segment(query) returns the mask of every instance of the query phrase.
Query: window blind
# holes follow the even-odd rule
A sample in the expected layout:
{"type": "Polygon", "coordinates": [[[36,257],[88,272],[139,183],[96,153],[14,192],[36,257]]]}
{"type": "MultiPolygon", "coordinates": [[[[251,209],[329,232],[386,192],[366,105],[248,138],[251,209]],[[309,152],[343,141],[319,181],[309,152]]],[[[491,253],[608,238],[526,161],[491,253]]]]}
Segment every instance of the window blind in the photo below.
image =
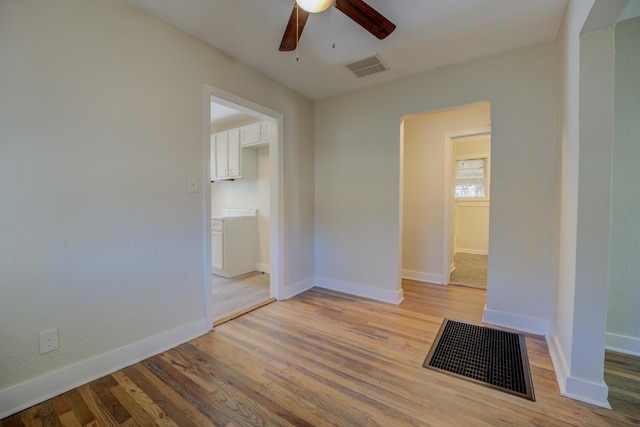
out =
{"type": "Polygon", "coordinates": [[[487,157],[483,158],[463,159],[456,161],[456,171],[455,198],[481,198],[486,197],[486,169],[487,157]]]}

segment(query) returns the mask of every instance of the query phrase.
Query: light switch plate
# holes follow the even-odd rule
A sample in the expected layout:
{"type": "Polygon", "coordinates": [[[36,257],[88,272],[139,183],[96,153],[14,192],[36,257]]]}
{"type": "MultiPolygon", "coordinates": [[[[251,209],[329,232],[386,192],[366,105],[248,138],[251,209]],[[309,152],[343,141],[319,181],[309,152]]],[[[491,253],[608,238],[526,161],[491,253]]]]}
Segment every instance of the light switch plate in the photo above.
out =
{"type": "Polygon", "coordinates": [[[197,193],[197,180],[195,177],[191,176],[188,179],[188,192],[191,193],[197,193]]]}

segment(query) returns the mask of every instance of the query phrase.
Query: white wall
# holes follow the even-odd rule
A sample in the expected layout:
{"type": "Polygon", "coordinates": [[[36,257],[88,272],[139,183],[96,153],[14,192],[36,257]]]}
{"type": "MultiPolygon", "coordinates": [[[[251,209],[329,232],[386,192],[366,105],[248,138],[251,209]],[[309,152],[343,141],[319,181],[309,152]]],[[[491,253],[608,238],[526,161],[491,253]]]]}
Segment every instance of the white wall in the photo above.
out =
{"type": "Polygon", "coordinates": [[[271,221],[269,208],[270,204],[270,171],[269,148],[261,148],[257,150],[258,193],[257,208],[259,213],[258,220],[258,243],[259,247],[258,254],[258,262],[260,271],[270,271],[270,223],[271,221]]]}
{"type": "Polygon", "coordinates": [[[416,113],[458,106],[480,101],[490,101],[492,109],[492,189],[489,269],[492,273],[485,316],[488,320],[544,333],[551,312],[553,203],[555,178],[557,50],[555,42],[550,42],[432,71],[368,89],[322,100],[316,103],[315,161],[316,167],[316,281],[321,286],[359,291],[373,297],[399,298],[400,248],[399,170],[400,166],[399,131],[402,117],[416,113]],[[527,162],[513,161],[525,158],[527,162]]]}
{"type": "Polygon", "coordinates": [[[258,264],[262,267],[258,269],[268,268],[270,259],[269,249],[270,209],[269,197],[270,193],[269,166],[269,149],[267,147],[256,150],[256,177],[249,179],[240,179],[233,181],[216,181],[210,185],[211,193],[212,216],[220,216],[222,208],[256,209],[258,213],[258,264]]]}
{"type": "Polygon", "coordinates": [[[487,127],[491,121],[490,105],[486,102],[450,110],[429,112],[408,116],[404,120],[403,219],[402,242],[402,271],[403,277],[443,284],[446,280],[446,272],[442,271],[443,265],[443,236],[445,232],[443,228],[445,163],[445,150],[449,142],[446,135],[467,130],[487,127]]]}
{"type": "Polygon", "coordinates": [[[640,256],[640,221],[638,215],[640,211],[640,168],[640,152],[638,148],[638,137],[640,133],[640,86],[637,81],[640,74],[640,17],[617,23],[615,33],[616,54],[615,73],[615,118],[612,175],[611,239],[610,250],[608,306],[607,317],[607,346],[640,356],[640,314],[637,309],[640,305],[640,256]]]}
{"type": "Polygon", "coordinates": [[[580,43],[579,34],[593,4],[592,0],[585,2],[569,1],[558,38],[559,50],[558,133],[558,190],[556,194],[556,206],[558,218],[555,237],[557,251],[554,257],[557,261],[554,267],[556,278],[555,294],[550,336],[550,348],[553,356],[555,347],[559,356],[553,362],[561,387],[565,386],[572,354],[571,342],[573,326],[575,283],[575,245],[577,226],[578,148],[579,104],[580,43]]]}
{"type": "Polygon", "coordinates": [[[556,284],[552,321],[548,341],[561,394],[607,407],[607,387],[603,380],[604,344],[606,313],[610,209],[612,127],[613,107],[613,23],[628,0],[569,1],[559,38],[560,42],[559,69],[560,73],[559,108],[559,192],[556,196],[558,220],[555,231],[557,245],[556,284]]]}
{"type": "Polygon", "coordinates": [[[0,197],[0,284],[0,415],[112,369],[206,331],[204,307],[206,222],[205,213],[205,150],[203,140],[203,83],[212,85],[284,114],[284,141],[286,286],[311,280],[314,275],[313,241],[314,223],[313,103],[235,60],[130,5],[126,0],[54,0],[5,0],[0,3],[0,177],[3,187],[0,197]],[[54,327],[60,328],[60,350],[44,355],[38,355],[37,332],[54,327]],[[187,193],[187,177],[198,177],[198,194],[187,193]]]}

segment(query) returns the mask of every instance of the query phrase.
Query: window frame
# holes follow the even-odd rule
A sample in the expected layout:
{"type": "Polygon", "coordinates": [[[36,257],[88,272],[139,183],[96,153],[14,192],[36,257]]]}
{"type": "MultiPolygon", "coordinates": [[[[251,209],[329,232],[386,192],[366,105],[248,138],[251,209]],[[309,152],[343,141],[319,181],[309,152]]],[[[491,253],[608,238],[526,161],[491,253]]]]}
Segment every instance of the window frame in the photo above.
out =
{"type": "Polygon", "coordinates": [[[452,185],[453,199],[456,201],[490,201],[490,189],[491,187],[490,183],[491,169],[491,157],[489,152],[482,152],[478,153],[472,153],[457,155],[454,160],[452,173],[453,181],[452,185]],[[457,162],[461,160],[476,160],[479,159],[484,159],[486,167],[485,176],[485,197],[462,197],[456,196],[457,174],[457,162]]]}

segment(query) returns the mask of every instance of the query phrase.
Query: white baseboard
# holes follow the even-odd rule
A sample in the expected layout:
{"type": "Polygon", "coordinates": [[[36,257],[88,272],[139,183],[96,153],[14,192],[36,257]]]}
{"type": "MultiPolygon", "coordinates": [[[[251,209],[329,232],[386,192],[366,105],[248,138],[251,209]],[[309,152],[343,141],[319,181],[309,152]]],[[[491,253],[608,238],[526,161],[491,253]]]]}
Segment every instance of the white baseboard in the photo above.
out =
{"type": "Polygon", "coordinates": [[[287,299],[291,298],[312,288],[315,286],[315,278],[311,277],[301,281],[291,284],[285,287],[283,299],[287,299]]]}
{"type": "Polygon", "coordinates": [[[561,388],[561,394],[566,397],[608,409],[612,409],[612,408],[607,399],[608,395],[608,388],[605,382],[595,383],[571,376],[567,378],[563,393],[561,388]]]}
{"type": "Polygon", "coordinates": [[[270,264],[257,263],[256,266],[256,270],[262,272],[269,274],[270,274],[270,264]]]}
{"type": "Polygon", "coordinates": [[[640,356],[640,338],[626,336],[610,333],[606,333],[606,348],[613,351],[617,352],[636,356],[640,356]]]}
{"type": "Polygon", "coordinates": [[[0,419],[1,419],[104,376],[198,337],[207,333],[210,329],[205,319],[196,321],[128,345],[123,347],[74,364],[7,388],[0,391],[0,419]]]}
{"type": "Polygon", "coordinates": [[[441,285],[446,284],[443,274],[436,274],[406,270],[402,269],[402,278],[406,279],[413,280],[441,285]]]}
{"type": "Polygon", "coordinates": [[[557,335],[551,331],[545,338],[556,376],[556,379],[562,395],[565,391],[567,378],[569,377],[569,366],[563,350],[558,341],[557,335]]]}
{"type": "Polygon", "coordinates": [[[455,248],[455,253],[464,253],[471,254],[484,255],[488,255],[488,250],[477,249],[459,248],[455,248]]]}
{"type": "Polygon", "coordinates": [[[402,289],[392,290],[376,288],[356,283],[341,281],[324,277],[316,277],[316,286],[336,291],[371,299],[394,304],[400,304],[404,298],[402,289]]]}
{"type": "Polygon", "coordinates": [[[531,333],[537,335],[547,335],[549,328],[549,321],[544,319],[535,318],[512,313],[490,310],[484,305],[483,323],[499,326],[524,332],[531,333]]]}
{"type": "MultiPolygon", "coordinates": [[[[608,393],[608,388],[605,382],[595,383],[571,376],[569,366],[564,352],[558,341],[557,335],[553,332],[546,336],[547,345],[549,350],[561,395],[572,399],[577,400],[608,409],[612,409],[607,399],[608,393]]],[[[553,331],[552,326],[549,330],[553,331]]]]}

